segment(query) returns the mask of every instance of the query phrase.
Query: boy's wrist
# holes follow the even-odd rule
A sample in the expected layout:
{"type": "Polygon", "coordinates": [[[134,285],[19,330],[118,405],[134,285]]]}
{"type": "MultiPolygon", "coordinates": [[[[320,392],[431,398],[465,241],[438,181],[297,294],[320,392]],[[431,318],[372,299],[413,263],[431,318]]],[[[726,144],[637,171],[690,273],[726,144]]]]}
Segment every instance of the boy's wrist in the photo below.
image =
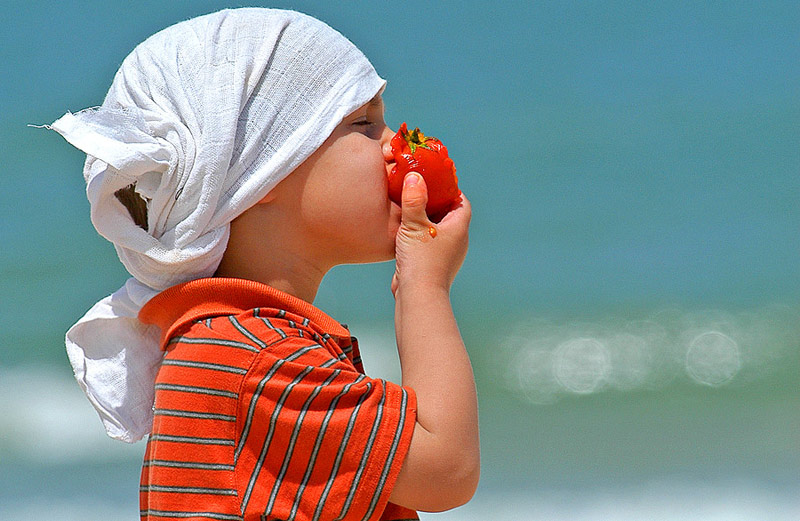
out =
{"type": "Polygon", "coordinates": [[[398,285],[395,294],[395,298],[422,298],[429,299],[439,297],[446,297],[449,301],[450,291],[450,286],[442,283],[435,283],[423,280],[410,280],[408,281],[401,281],[398,285]]]}

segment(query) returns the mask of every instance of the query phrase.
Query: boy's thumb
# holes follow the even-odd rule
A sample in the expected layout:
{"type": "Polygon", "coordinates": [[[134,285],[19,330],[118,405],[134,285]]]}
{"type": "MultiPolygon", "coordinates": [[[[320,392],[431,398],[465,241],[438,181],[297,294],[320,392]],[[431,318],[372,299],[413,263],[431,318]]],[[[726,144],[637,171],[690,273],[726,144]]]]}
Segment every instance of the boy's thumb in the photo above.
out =
{"type": "Polygon", "coordinates": [[[404,179],[402,194],[402,221],[408,225],[413,224],[425,225],[428,221],[425,210],[428,198],[427,188],[423,177],[415,172],[409,172],[404,179]]]}

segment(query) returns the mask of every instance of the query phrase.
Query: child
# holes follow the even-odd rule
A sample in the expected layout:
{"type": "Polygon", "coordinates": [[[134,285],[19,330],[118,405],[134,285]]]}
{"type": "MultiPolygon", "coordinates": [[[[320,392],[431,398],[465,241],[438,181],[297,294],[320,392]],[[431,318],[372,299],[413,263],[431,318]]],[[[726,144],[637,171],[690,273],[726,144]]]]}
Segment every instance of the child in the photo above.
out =
{"type": "Polygon", "coordinates": [[[149,433],[141,481],[141,519],[338,520],[418,519],[414,510],[441,511],[463,504],[474,494],[479,474],[477,407],[472,370],[449,303],[449,289],[466,253],[470,208],[466,197],[435,226],[425,215],[425,181],[414,172],[406,177],[401,208],[387,200],[387,175],[393,164],[388,142],[393,134],[383,121],[382,81],[358,48],[328,26],[299,12],[236,8],[196,18],[163,30],[142,43],[123,63],[101,108],[66,115],[51,126],[88,155],[84,173],[94,226],[114,244],[132,278],[117,292],[96,304],[66,335],[67,350],[77,378],[113,437],[134,442],[149,433]],[[384,261],[397,259],[391,288],[396,300],[395,320],[403,386],[364,376],[356,341],[343,326],[312,305],[323,275],[336,264],[384,261]]]}

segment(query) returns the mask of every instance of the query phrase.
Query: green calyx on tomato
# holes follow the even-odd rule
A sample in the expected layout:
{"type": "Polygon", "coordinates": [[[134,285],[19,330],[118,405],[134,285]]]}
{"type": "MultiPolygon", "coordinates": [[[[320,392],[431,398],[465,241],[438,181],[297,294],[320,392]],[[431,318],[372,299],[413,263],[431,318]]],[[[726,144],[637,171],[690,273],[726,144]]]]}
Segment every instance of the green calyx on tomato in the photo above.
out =
{"type": "Polygon", "coordinates": [[[417,147],[429,148],[426,144],[429,138],[428,138],[416,127],[413,131],[409,131],[403,134],[403,137],[408,145],[412,155],[415,153],[417,147]]]}

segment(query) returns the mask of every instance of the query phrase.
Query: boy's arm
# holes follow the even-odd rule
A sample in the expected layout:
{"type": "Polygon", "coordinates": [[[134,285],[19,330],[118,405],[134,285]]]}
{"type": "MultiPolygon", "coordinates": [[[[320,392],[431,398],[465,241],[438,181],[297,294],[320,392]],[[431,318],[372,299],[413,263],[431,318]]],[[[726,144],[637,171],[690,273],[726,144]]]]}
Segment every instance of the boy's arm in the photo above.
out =
{"type": "Polygon", "coordinates": [[[425,213],[427,194],[425,184],[420,176],[409,174],[403,189],[402,221],[396,242],[397,269],[391,286],[396,299],[395,324],[402,374],[402,384],[415,390],[417,401],[417,420],[410,448],[390,497],[391,502],[421,511],[439,511],[457,507],[467,502],[475,492],[479,476],[479,449],[477,399],[472,368],[453,313],[449,297],[450,286],[466,255],[470,214],[469,202],[462,196],[462,202],[436,226],[435,238],[430,231],[431,224],[425,213]]]}

